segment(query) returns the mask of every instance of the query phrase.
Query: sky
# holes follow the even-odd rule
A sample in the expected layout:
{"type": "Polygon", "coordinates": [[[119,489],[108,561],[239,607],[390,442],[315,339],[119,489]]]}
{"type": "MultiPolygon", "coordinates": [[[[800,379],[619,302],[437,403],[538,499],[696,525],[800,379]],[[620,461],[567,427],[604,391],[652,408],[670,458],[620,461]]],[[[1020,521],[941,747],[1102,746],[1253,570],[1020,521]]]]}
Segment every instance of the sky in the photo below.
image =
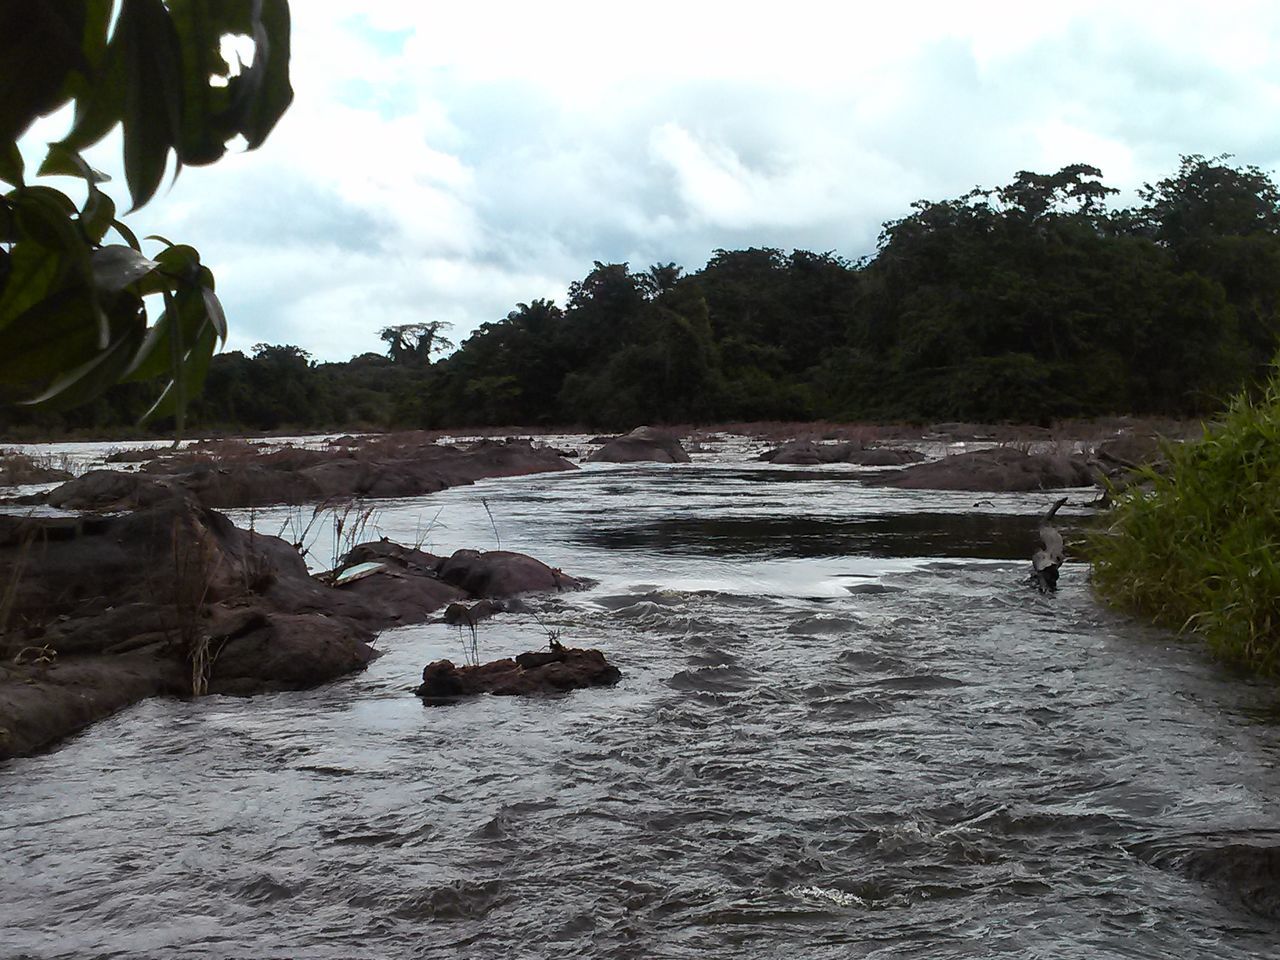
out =
{"type": "MultiPolygon", "coordinates": [[[[874,254],[882,222],[905,215],[914,200],[955,198],[975,186],[1000,186],[1022,169],[1048,173],[1076,161],[1096,165],[1128,201],[1140,186],[1174,173],[1180,154],[1223,154],[1273,173],[1280,167],[1280,3],[1260,2],[965,3],[655,0],[639,5],[574,2],[430,2],[293,0],[292,77],[296,100],[263,146],[183,173],[128,221],[139,235],[154,232],[197,247],[214,272],[231,327],[228,349],[250,350],[258,342],[297,344],[322,362],[385,349],[377,331],[388,325],[445,320],[455,341],[536,297],[564,303],[567,287],[599,262],[628,262],[636,271],[672,260],[692,273],[716,250],[758,246],[833,252],[852,259],[874,254]]],[[[41,120],[23,142],[28,155],[66,130],[64,115],[41,120]]],[[[96,167],[119,173],[119,139],[113,136],[90,153],[96,167]]],[[[126,208],[122,176],[107,189],[126,208]]]]}

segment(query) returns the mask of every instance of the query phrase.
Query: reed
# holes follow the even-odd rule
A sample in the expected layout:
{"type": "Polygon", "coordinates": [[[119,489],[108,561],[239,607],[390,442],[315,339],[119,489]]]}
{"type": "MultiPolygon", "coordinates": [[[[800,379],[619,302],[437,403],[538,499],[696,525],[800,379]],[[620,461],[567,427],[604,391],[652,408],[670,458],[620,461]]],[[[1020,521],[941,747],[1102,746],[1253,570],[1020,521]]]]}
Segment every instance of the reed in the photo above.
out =
{"type": "Polygon", "coordinates": [[[1094,532],[1088,543],[1095,589],[1105,601],[1162,625],[1200,636],[1217,658],[1257,674],[1275,676],[1280,672],[1280,368],[1276,368],[1261,396],[1239,395],[1216,425],[1205,429],[1200,440],[1165,447],[1170,466],[1165,475],[1144,467],[1138,483],[1118,494],[1107,526],[1094,532]]]}

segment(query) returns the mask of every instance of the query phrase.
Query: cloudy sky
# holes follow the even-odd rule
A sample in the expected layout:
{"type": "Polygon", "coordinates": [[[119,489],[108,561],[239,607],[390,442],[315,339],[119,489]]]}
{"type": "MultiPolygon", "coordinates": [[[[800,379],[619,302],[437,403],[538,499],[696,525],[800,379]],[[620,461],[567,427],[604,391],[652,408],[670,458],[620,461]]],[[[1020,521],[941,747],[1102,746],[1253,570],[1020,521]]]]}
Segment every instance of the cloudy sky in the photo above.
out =
{"type": "MultiPolygon", "coordinates": [[[[1093,163],[1131,199],[1135,187],[1173,172],[1181,153],[1225,153],[1273,172],[1280,166],[1280,3],[946,3],[756,2],[538,3],[294,0],[293,77],[296,101],[263,148],[190,170],[130,221],[136,229],[195,244],[213,267],[232,326],[232,350],[264,342],[297,344],[324,361],[382,348],[376,332],[385,325],[441,319],[455,324],[455,339],[537,296],[557,299],[597,261],[629,261],[634,269],[669,260],[697,270],[715,249],[761,246],[832,251],[854,258],[873,252],[882,221],[904,214],[913,200],[951,198],[976,185],[1001,185],[1022,168],[1049,172],[1071,162],[1093,163]]],[[[34,130],[30,141],[55,138],[54,118],[34,130]]]]}

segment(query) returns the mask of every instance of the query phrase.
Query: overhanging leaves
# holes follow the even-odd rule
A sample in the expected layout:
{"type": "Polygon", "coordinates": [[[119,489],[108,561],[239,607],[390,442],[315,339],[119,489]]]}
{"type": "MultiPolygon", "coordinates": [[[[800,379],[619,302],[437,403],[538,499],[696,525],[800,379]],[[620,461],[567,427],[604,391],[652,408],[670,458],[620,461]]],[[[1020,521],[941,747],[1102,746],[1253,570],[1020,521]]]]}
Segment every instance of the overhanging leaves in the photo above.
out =
{"type": "Polygon", "coordinates": [[[192,246],[170,244],[153,259],[143,255],[136,235],[116,217],[116,204],[97,187],[107,179],[88,165],[78,151],[102,139],[117,123],[123,124],[125,178],[135,209],[153,197],[163,181],[171,150],[177,166],[212,163],[224,154],[227,142],[241,135],[252,149],[262,143],[293,97],[288,77],[290,21],[286,0],[44,0],[0,0],[0,179],[17,188],[0,201],[0,319],[0,382],[26,392],[30,403],[66,405],[83,402],[122,378],[171,378],[153,414],[175,413],[180,427],[186,398],[202,382],[211,354],[227,335],[226,319],[214,289],[214,278],[192,246]],[[68,137],[48,150],[37,175],[80,177],[88,187],[81,210],[56,189],[24,185],[26,170],[15,139],[32,121],[71,99],[76,115],[68,137]],[[253,62],[234,77],[220,50],[226,35],[253,38],[253,62]],[[148,333],[142,296],[162,293],[167,307],[148,333]],[[113,227],[125,244],[103,245],[103,238],[113,227]]]}
{"type": "Polygon", "coordinates": [[[95,251],[91,258],[94,284],[100,291],[115,293],[140,280],[158,267],[158,263],[144,256],[130,247],[121,245],[111,245],[95,251]]]}
{"type": "Polygon", "coordinates": [[[181,70],[178,38],[173,24],[160,0],[124,0],[113,41],[124,64],[126,82],[123,109],[125,172],[135,210],[152,198],[162,179],[170,150],[177,138],[181,109],[181,70]]]}

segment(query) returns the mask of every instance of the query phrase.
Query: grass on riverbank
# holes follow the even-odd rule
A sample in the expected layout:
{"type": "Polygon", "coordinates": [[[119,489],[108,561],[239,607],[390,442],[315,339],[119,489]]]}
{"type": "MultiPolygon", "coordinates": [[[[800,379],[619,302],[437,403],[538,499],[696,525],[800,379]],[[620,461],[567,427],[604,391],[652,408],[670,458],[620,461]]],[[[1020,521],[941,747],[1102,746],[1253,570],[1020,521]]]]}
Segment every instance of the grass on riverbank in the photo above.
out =
{"type": "Polygon", "coordinates": [[[1219,659],[1262,675],[1280,675],[1280,372],[1278,368],[1261,397],[1238,396],[1217,426],[1207,430],[1201,440],[1167,447],[1170,469],[1164,474],[1147,469],[1140,483],[1119,496],[1108,526],[1091,539],[1094,587],[1105,600],[1160,624],[1199,635],[1219,659]]]}

